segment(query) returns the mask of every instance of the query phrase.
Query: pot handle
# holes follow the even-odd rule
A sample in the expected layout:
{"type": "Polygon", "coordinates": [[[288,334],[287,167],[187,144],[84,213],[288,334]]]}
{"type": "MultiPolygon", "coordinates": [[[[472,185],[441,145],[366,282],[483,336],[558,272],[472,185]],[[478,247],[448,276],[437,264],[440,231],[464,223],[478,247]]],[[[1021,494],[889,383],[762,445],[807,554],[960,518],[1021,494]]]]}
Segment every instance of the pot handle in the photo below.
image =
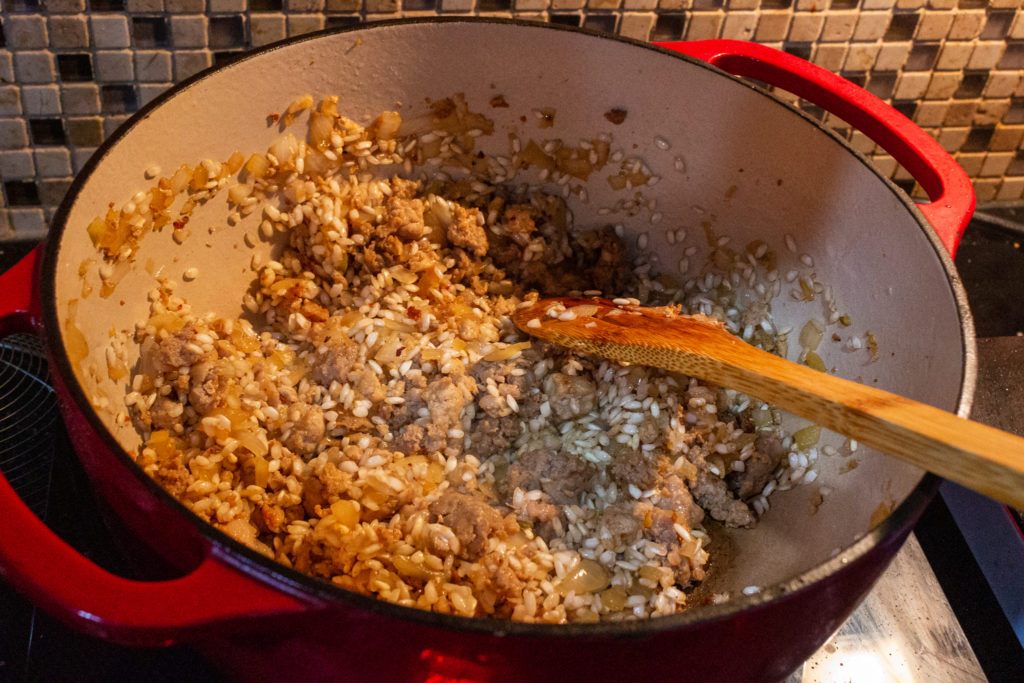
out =
{"type": "MultiPolygon", "coordinates": [[[[131,645],[157,646],[170,644],[233,619],[250,619],[262,615],[303,612],[314,606],[232,568],[217,547],[207,541],[202,562],[186,576],[166,581],[149,582],[126,579],[105,571],[65,542],[30,511],[0,471],[0,576],[53,616],[89,634],[131,645]]],[[[42,332],[37,292],[34,284],[41,257],[41,247],[36,248],[0,277],[0,333],[42,332]]]]}
{"type": "Polygon", "coordinates": [[[973,187],[967,174],[938,142],[909,119],[872,94],[831,72],[795,56],[757,43],[734,40],[704,40],[654,43],[662,47],[703,60],[731,74],[755,79],[783,89],[819,106],[860,130],[898,161],[922,187],[931,201],[919,207],[952,257],[955,253],[961,237],[973,213],[975,202],[973,187]]]}

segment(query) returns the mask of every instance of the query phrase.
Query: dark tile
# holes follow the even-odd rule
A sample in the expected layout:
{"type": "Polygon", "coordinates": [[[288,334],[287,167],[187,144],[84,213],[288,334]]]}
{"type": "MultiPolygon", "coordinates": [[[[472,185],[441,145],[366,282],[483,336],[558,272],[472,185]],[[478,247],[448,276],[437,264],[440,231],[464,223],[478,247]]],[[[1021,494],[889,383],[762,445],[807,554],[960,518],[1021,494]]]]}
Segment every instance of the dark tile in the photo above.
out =
{"type": "Polygon", "coordinates": [[[787,53],[805,60],[810,60],[813,46],[811,43],[785,43],[783,46],[783,50],[787,53]]]}
{"type": "Polygon", "coordinates": [[[1002,10],[994,9],[987,12],[986,23],[980,35],[980,39],[985,40],[1001,40],[1005,38],[1014,19],[1015,12],[1011,10],[1002,10]]]}
{"type": "Polygon", "coordinates": [[[42,181],[40,189],[40,197],[41,201],[44,206],[56,206],[61,203],[70,188],[72,180],[56,179],[50,179],[42,181]]]}
{"type": "Polygon", "coordinates": [[[911,40],[918,24],[920,15],[916,13],[896,13],[891,17],[889,26],[886,32],[883,36],[883,41],[904,41],[911,40]]]}
{"type": "MultiPolygon", "coordinates": [[[[550,23],[567,26],[578,27],[581,25],[582,17],[579,13],[551,13],[549,16],[550,23]]],[[[405,7],[405,3],[403,1],[403,7],[405,7]]]]}
{"type": "Polygon", "coordinates": [[[908,118],[913,119],[918,106],[918,102],[914,100],[896,100],[891,103],[891,106],[896,110],[908,118]]]}
{"type": "Polygon", "coordinates": [[[167,47],[171,45],[170,33],[168,20],[163,17],[133,17],[131,27],[132,37],[136,48],[150,48],[167,47]]]}
{"type": "Polygon", "coordinates": [[[437,0],[403,0],[402,7],[403,11],[435,11],[437,6],[437,0]]]}
{"type": "Polygon", "coordinates": [[[1024,97],[1015,97],[1011,99],[1011,104],[1008,110],[1001,120],[1004,125],[1017,125],[1024,124],[1024,97]]]}
{"type": "Polygon", "coordinates": [[[976,126],[971,128],[967,138],[959,150],[962,152],[979,152],[987,150],[991,139],[995,130],[995,126],[976,126]]]}
{"type": "Polygon", "coordinates": [[[1006,176],[1015,176],[1024,175],[1024,150],[1018,150],[1007,169],[1006,176]]]}
{"type": "Polygon", "coordinates": [[[231,63],[244,56],[245,52],[243,51],[238,50],[234,51],[217,51],[213,53],[213,67],[221,67],[231,63]]]}
{"type": "Polygon", "coordinates": [[[250,0],[249,5],[250,12],[274,12],[282,10],[282,0],[250,0]]]}
{"type": "Polygon", "coordinates": [[[665,14],[659,15],[650,36],[651,41],[674,41],[679,40],[683,37],[683,33],[685,29],[685,17],[681,14],[665,14]]]}
{"type": "Polygon", "coordinates": [[[57,54],[57,68],[62,81],[67,82],[86,82],[93,80],[93,72],[91,62],[91,58],[89,54],[57,54]]]}
{"type": "Polygon", "coordinates": [[[830,8],[833,9],[843,9],[847,10],[852,9],[856,9],[859,5],[859,0],[832,0],[830,8]]]}
{"type": "Polygon", "coordinates": [[[989,71],[965,71],[960,86],[954,94],[954,98],[961,99],[971,99],[980,97],[989,77],[989,71]]]}
{"type": "Polygon", "coordinates": [[[6,47],[6,39],[3,26],[3,20],[0,16],[0,48],[6,47]]]}
{"type": "Polygon", "coordinates": [[[57,118],[31,118],[28,120],[32,143],[36,145],[62,145],[66,144],[66,137],[61,119],[57,118]]]}
{"type": "Polygon", "coordinates": [[[119,12],[124,10],[124,0],[90,0],[89,5],[90,9],[94,11],[114,11],[119,12]]]}
{"type": "Polygon", "coordinates": [[[246,42],[243,18],[240,14],[230,16],[218,16],[209,18],[209,44],[211,48],[237,48],[244,47],[246,42]]]}
{"type": "Polygon", "coordinates": [[[132,85],[104,85],[100,87],[101,111],[105,114],[127,114],[135,112],[138,108],[136,91],[132,85]]]}
{"type": "Polygon", "coordinates": [[[978,102],[970,100],[964,100],[962,101],[956,101],[950,104],[943,122],[943,126],[952,127],[959,127],[970,126],[978,109],[978,102]]]}
{"type": "Polygon", "coordinates": [[[720,9],[725,5],[725,0],[693,0],[693,10],[707,10],[720,9]]]}
{"type": "Polygon", "coordinates": [[[512,5],[512,0],[479,0],[477,4],[477,9],[480,11],[507,11],[511,9],[512,5]]]}
{"type": "Polygon", "coordinates": [[[909,195],[913,192],[916,182],[914,179],[899,179],[893,181],[895,185],[909,195]]]}
{"type": "Polygon", "coordinates": [[[922,43],[913,46],[910,52],[904,67],[904,71],[930,71],[934,66],[940,47],[938,43],[922,43]]]}
{"type": "Polygon", "coordinates": [[[1017,69],[1024,69],[1024,41],[1007,41],[1006,48],[998,64],[998,68],[1010,70],[1017,69]]]}
{"type": "Polygon", "coordinates": [[[886,100],[892,97],[897,77],[896,72],[872,72],[865,87],[868,91],[881,99],[886,100]]]}
{"type": "Polygon", "coordinates": [[[615,33],[617,17],[613,14],[598,14],[588,13],[584,21],[583,27],[590,29],[607,33],[615,33]]]}
{"type": "Polygon", "coordinates": [[[792,5],[792,0],[763,0],[761,4],[761,9],[789,9],[792,5]]]}
{"type": "Polygon", "coordinates": [[[69,137],[72,144],[79,147],[95,147],[102,143],[103,139],[102,124],[101,119],[97,118],[84,118],[80,119],[69,119],[67,123],[69,137]]]}
{"type": "Polygon", "coordinates": [[[37,12],[41,9],[39,0],[12,0],[7,4],[8,10],[12,13],[18,13],[37,12]]]}
{"type": "Polygon", "coordinates": [[[4,193],[6,197],[7,206],[15,207],[34,206],[40,206],[41,204],[38,189],[34,181],[7,181],[3,183],[4,193]]]}
{"type": "Polygon", "coordinates": [[[352,26],[361,23],[361,18],[357,15],[328,15],[325,20],[325,28],[329,29],[334,28],[340,28],[352,26]]]}
{"type": "Polygon", "coordinates": [[[841,74],[844,79],[862,88],[867,84],[867,74],[864,72],[845,72],[841,74]]]}
{"type": "Polygon", "coordinates": [[[958,9],[983,9],[988,5],[987,0],[959,0],[958,5],[958,9]]]}
{"type": "Polygon", "coordinates": [[[824,109],[812,103],[802,99],[799,103],[799,108],[813,118],[820,121],[824,118],[826,113],[824,109]]]}

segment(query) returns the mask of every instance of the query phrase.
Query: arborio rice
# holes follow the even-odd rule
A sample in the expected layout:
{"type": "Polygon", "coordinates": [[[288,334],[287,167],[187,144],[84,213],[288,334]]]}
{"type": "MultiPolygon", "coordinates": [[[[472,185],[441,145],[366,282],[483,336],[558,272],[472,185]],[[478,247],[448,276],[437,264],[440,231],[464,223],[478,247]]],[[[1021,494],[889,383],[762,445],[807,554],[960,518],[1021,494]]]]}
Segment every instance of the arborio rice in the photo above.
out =
{"type": "MultiPolygon", "coordinates": [[[[510,158],[473,156],[473,141],[490,123],[456,99],[435,104],[430,128],[410,131],[390,112],[365,128],[337,114],[333,97],[311,111],[309,143],[285,135],[268,153],[184,167],[128,206],[89,226],[93,239],[113,264],[130,259],[144,226],[182,225],[168,211],[177,193],[188,192],[180,216],[225,187],[234,210],[227,222],[261,210],[263,237],[285,231],[288,245],[276,260],[263,263],[243,303],[257,323],[195,311],[167,279],[151,294],[151,315],[134,334],[142,354],[125,403],[145,442],[136,459],[145,471],[199,516],[256,551],[299,571],[384,600],[443,613],[547,622],[617,620],[675,613],[687,607],[687,591],[711,569],[709,527],[754,525],[773,490],[813,476],[816,434],[782,435],[778,412],[755,400],[675,374],[575,355],[517,332],[509,317],[519,304],[543,296],[598,293],[654,305],[674,303],[725,319],[733,331],[776,351],[786,340],[771,324],[767,303],[781,285],[770,250],[760,243],[735,251],[717,243],[711,263],[685,282],[650,276],[650,266],[631,258],[614,225],[574,226],[563,195],[616,155],[604,137],[568,153],[513,141],[510,158]],[[507,181],[531,164],[560,192],[554,195],[507,181]],[[474,171],[473,181],[440,171],[441,162],[474,171]]],[[[618,178],[650,180],[624,163],[618,178]]],[[[284,114],[288,117],[313,105],[303,97],[284,114]]]]}

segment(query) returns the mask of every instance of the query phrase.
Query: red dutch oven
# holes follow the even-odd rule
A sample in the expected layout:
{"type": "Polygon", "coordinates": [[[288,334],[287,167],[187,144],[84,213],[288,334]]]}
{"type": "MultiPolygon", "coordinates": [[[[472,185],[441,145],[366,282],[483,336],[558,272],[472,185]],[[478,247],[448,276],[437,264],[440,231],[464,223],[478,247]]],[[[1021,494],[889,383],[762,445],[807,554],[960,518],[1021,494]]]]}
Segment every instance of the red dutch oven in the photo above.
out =
{"type": "MultiPolygon", "coordinates": [[[[111,296],[96,294],[98,257],[85,231],[92,218],[146,186],[143,170],[267,149],[279,133],[265,118],[304,94],[340,96],[339,110],[359,121],[400,104],[405,118],[425,110],[424,100],[459,94],[495,122],[495,134],[479,142],[485,151],[508,154],[508,132],[523,138],[578,140],[606,132],[616,146],[644,159],[662,182],[644,190],[663,216],[661,223],[622,219],[627,235],[648,231],[652,251],[669,271],[685,247],[664,236],[681,225],[702,236],[702,226],[745,244],[758,237],[778,246],[779,273],[813,264],[815,277],[830,284],[859,332],[878,340],[878,356],[840,344],[822,344],[821,355],[833,371],[967,416],[975,372],[972,322],[950,258],[975,205],[969,179],[933,139],[878,99],[836,76],[792,56],[748,42],[714,41],[653,45],[558,27],[507,21],[456,19],[384,23],[286,41],[188,80],[145,107],[109,139],[81,172],[55,218],[46,243],[3,277],[2,328],[45,331],[57,393],[75,448],[98,494],[130,531],[180,576],[169,581],[141,582],[113,576],[88,560],[47,530],[0,477],[0,574],[45,610],[93,635],[137,646],[191,642],[240,678],[255,680],[527,680],[648,679],[773,680],[787,676],[844,622],[895,555],[938,485],[937,477],[863,448],[851,455],[819,459],[817,484],[780,492],[756,530],[732,532],[713,544],[730,548],[716,561],[706,588],[733,598],[670,617],[626,623],[546,625],[464,618],[416,611],[345,591],[270,562],[201,521],[143,474],[131,458],[140,437],[114,420],[125,386],[108,378],[103,360],[111,329],[126,330],[145,317],[155,272],[174,275],[194,265],[202,275],[179,289],[198,309],[233,315],[252,276],[251,255],[273,246],[259,239],[255,220],[194,235],[180,246],[164,233],[148,235],[111,296]],[[812,101],[866,134],[901,164],[926,192],[931,202],[918,206],[831,131],[736,75],[757,80],[812,101]],[[555,111],[552,128],[539,130],[534,111],[555,111]],[[810,501],[824,486],[831,492],[818,506],[810,501]],[[627,112],[623,122],[604,116],[614,108],[627,112]],[[499,94],[507,107],[487,106],[499,94]]],[[[593,180],[588,200],[571,203],[577,224],[605,223],[598,210],[620,198],[605,180],[593,180]]],[[[805,323],[809,311],[784,290],[772,309],[780,326],[805,323]]],[[[211,200],[193,215],[192,226],[225,225],[225,205],[211,200]]]]}

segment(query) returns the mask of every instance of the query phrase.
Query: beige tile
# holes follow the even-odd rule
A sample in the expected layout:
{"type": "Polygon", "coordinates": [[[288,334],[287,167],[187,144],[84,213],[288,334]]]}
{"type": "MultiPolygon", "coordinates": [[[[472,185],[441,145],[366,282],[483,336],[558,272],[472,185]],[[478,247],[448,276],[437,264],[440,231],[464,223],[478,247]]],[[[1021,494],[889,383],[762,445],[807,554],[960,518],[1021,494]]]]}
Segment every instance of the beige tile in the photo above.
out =
{"type": "Polygon", "coordinates": [[[212,65],[212,56],[210,52],[206,50],[196,50],[192,51],[176,51],[173,56],[174,81],[179,82],[207,68],[212,65]]]}
{"type": "Polygon", "coordinates": [[[44,212],[39,208],[12,208],[7,210],[9,223],[16,237],[22,239],[39,239],[45,237],[47,228],[44,212]]]}
{"type": "Polygon", "coordinates": [[[35,117],[47,117],[61,114],[59,87],[55,85],[39,85],[35,86],[27,85],[21,88],[22,105],[26,116],[35,117]]]}
{"type": "Polygon", "coordinates": [[[685,40],[697,40],[718,38],[724,16],[723,12],[718,11],[714,12],[692,12],[686,26],[685,40]]]}
{"type": "Polygon", "coordinates": [[[22,115],[22,109],[20,87],[13,85],[0,85],[0,116],[4,116],[13,117],[22,115]]]}
{"type": "Polygon", "coordinates": [[[897,81],[894,94],[894,99],[903,100],[917,100],[923,98],[931,77],[930,73],[924,72],[905,72],[900,75],[897,81]]]}
{"type": "Polygon", "coordinates": [[[761,12],[755,36],[756,40],[761,43],[773,41],[780,41],[785,40],[788,32],[791,18],[791,13],[784,10],[766,10],[761,12]]]}
{"type": "Polygon", "coordinates": [[[200,15],[171,15],[170,20],[170,27],[172,43],[175,48],[197,48],[206,47],[208,35],[208,20],[206,16],[200,15]]]}
{"type": "Polygon", "coordinates": [[[826,12],[820,39],[827,42],[834,42],[847,41],[851,38],[858,19],[858,12],[851,10],[843,11],[826,12]]]}
{"type": "Polygon", "coordinates": [[[760,5],[760,0],[727,0],[727,7],[730,12],[737,10],[748,10],[757,9],[760,5]]]}
{"type": "Polygon", "coordinates": [[[876,43],[853,43],[849,47],[844,65],[842,70],[857,72],[870,70],[874,64],[881,46],[876,43]]]}
{"type": "MultiPolygon", "coordinates": [[[[658,0],[622,0],[622,5],[623,9],[628,11],[647,10],[654,10],[658,8],[658,0]]],[[[586,0],[550,0],[552,9],[561,10],[569,10],[582,9],[585,5],[586,0]]]]}
{"type": "Polygon", "coordinates": [[[892,157],[884,154],[871,156],[870,160],[873,165],[883,177],[891,177],[898,167],[896,160],[892,157]]]}
{"type": "MultiPolygon", "coordinates": [[[[327,0],[326,4],[326,8],[328,11],[349,12],[354,12],[359,10],[362,4],[360,0],[327,0]]],[[[256,14],[250,14],[251,18],[256,14]]]]}
{"type": "Polygon", "coordinates": [[[890,17],[890,13],[886,12],[861,12],[858,18],[856,27],[853,34],[853,40],[858,41],[871,41],[881,39],[884,35],[889,25],[890,17]]]}
{"type": "Polygon", "coordinates": [[[1018,71],[994,71],[990,72],[989,79],[983,91],[983,97],[992,98],[1008,97],[1013,94],[1017,85],[1021,82],[1022,74],[1018,71]]]}
{"type": "Polygon", "coordinates": [[[976,110],[978,106],[978,102],[974,101],[953,101],[948,108],[946,116],[943,122],[943,126],[948,127],[956,127],[969,126],[972,122],[976,110]]]}
{"type": "Polygon", "coordinates": [[[827,9],[830,3],[830,0],[793,0],[792,5],[792,9],[802,12],[819,12],[827,9]]]}
{"type": "Polygon", "coordinates": [[[14,75],[18,82],[26,84],[50,83],[55,81],[55,70],[53,57],[51,53],[44,51],[25,51],[14,53],[13,58],[14,75]]]}
{"type": "Polygon", "coordinates": [[[35,161],[35,166],[39,175],[43,177],[59,177],[71,175],[72,171],[71,166],[70,155],[67,148],[36,148],[33,153],[35,161]]]}
{"type": "Polygon", "coordinates": [[[986,15],[984,11],[958,10],[955,14],[954,20],[948,36],[949,40],[968,40],[976,38],[979,36],[985,23],[986,15]]]}
{"type": "Polygon", "coordinates": [[[974,123],[977,125],[994,125],[1000,122],[1011,106],[1011,99],[1004,99],[1002,100],[981,100],[974,117],[974,123]]]}
{"type": "Polygon", "coordinates": [[[0,178],[14,180],[20,180],[34,177],[36,172],[34,161],[31,151],[26,149],[18,150],[0,151],[0,178]]]}
{"type": "Polygon", "coordinates": [[[1012,151],[1017,149],[1024,140],[1024,126],[1004,126],[998,125],[995,130],[989,144],[989,151],[1012,151]]]}
{"type": "Polygon", "coordinates": [[[254,47],[268,44],[286,38],[285,19],[283,14],[256,13],[250,15],[250,28],[251,42],[254,47]]]}
{"type": "Polygon", "coordinates": [[[989,152],[986,156],[980,172],[981,177],[991,177],[1004,175],[1015,156],[1014,152],[989,152]]]}
{"type": "Polygon", "coordinates": [[[76,148],[71,151],[72,161],[73,173],[78,173],[84,166],[95,152],[96,151],[95,147],[86,147],[82,148],[76,148]]]}
{"type": "Polygon", "coordinates": [[[1024,39],[1024,12],[1018,11],[1015,16],[1015,19],[1009,31],[1008,37],[1014,39],[1024,39]]]}
{"type": "Polygon", "coordinates": [[[936,72],[933,75],[925,96],[928,99],[946,99],[952,97],[959,86],[963,76],[958,72],[936,72]]]}
{"type": "Polygon", "coordinates": [[[983,41],[975,43],[971,57],[966,68],[981,70],[995,68],[1003,54],[1005,47],[1005,43],[1001,41],[983,41]]]}
{"type": "MultiPolygon", "coordinates": [[[[659,0],[658,7],[662,10],[679,10],[690,9],[692,6],[692,0],[659,0]]],[[[597,3],[601,3],[608,2],[613,3],[617,0],[590,0],[588,3],[588,7],[597,7],[597,3]]]]}
{"type": "Polygon", "coordinates": [[[27,146],[29,141],[26,126],[24,121],[20,119],[0,119],[0,149],[5,149],[10,150],[23,148],[27,146]]]}
{"type": "Polygon", "coordinates": [[[747,40],[751,40],[757,27],[758,19],[758,13],[754,12],[730,11],[725,14],[725,21],[722,27],[722,32],[721,37],[726,39],[747,40]]]}
{"type": "Polygon", "coordinates": [[[70,115],[95,115],[100,113],[99,87],[93,83],[64,84],[61,88],[61,101],[63,113],[70,115]]]}
{"type": "Polygon", "coordinates": [[[915,113],[914,120],[919,126],[926,127],[936,127],[941,126],[949,107],[949,101],[921,101],[915,113]]]}
{"type": "Polygon", "coordinates": [[[129,81],[134,79],[134,73],[133,54],[127,50],[104,50],[94,53],[93,60],[94,73],[97,81],[104,82],[110,82],[129,81]]]}
{"type": "Polygon", "coordinates": [[[143,82],[169,82],[172,78],[172,61],[170,52],[159,50],[137,50],[134,56],[134,62],[136,79],[143,82]]]}
{"type": "Polygon", "coordinates": [[[967,64],[971,56],[974,47],[972,43],[964,42],[946,42],[940,50],[935,65],[936,71],[946,71],[963,69],[967,64]]]}
{"type": "Polygon", "coordinates": [[[103,13],[90,15],[89,20],[93,46],[99,48],[126,48],[130,46],[130,40],[127,16],[103,13]]]}
{"type": "Polygon", "coordinates": [[[308,13],[319,12],[323,10],[325,5],[325,0],[285,0],[284,5],[285,11],[290,12],[308,13]]]}
{"type": "Polygon", "coordinates": [[[856,151],[862,154],[867,155],[871,154],[877,145],[867,135],[860,131],[854,130],[851,134],[849,142],[850,146],[856,151]]]}
{"type": "Polygon", "coordinates": [[[173,85],[170,83],[142,83],[138,85],[139,102],[140,106],[144,106],[169,89],[173,85]]]}
{"type": "Polygon", "coordinates": [[[931,41],[944,39],[947,36],[954,19],[954,13],[947,11],[929,11],[927,10],[921,13],[914,39],[921,41],[931,41]]]}
{"type": "Polygon", "coordinates": [[[824,21],[823,15],[818,14],[795,14],[791,23],[788,41],[793,42],[812,42],[818,39],[821,32],[824,21]]]}
{"type": "Polygon", "coordinates": [[[838,72],[842,67],[844,63],[847,49],[847,45],[841,44],[821,44],[817,45],[813,52],[811,61],[815,64],[829,71],[838,72]]]}
{"type": "Polygon", "coordinates": [[[5,82],[12,83],[15,81],[14,68],[12,56],[10,53],[4,50],[0,50],[0,82],[5,82]]]}
{"type": "Polygon", "coordinates": [[[654,25],[655,21],[655,14],[651,12],[632,12],[628,13],[623,13],[619,25],[619,34],[625,36],[645,41],[649,39],[650,32],[654,25]]]}
{"type": "Polygon", "coordinates": [[[8,15],[5,20],[3,26],[3,31],[6,38],[6,48],[15,50],[28,49],[39,49],[47,47],[49,42],[45,17],[38,15],[8,15]]]}
{"type": "Polygon", "coordinates": [[[905,64],[912,47],[912,42],[896,42],[892,43],[883,43],[876,58],[875,69],[882,71],[894,71],[901,70],[905,64]]]}
{"type": "Polygon", "coordinates": [[[325,22],[325,17],[321,14],[312,14],[296,15],[288,14],[286,18],[287,31],[289,36],[302,35],[323,29],[325,22]]]}
{"type": "Polygon", "coordinates": [[[56,48],[68,48],[89,47],[88,25],[84,16],[52,16],[49,20],[49,30],[50,46],[56,48]]]}
{"type": "Polygon", "coordinates": [[[977,201],[980,202],[993,201],[997,195],[999,186],[1002,180],[996,179],[981,178],[972,180],[977,201]]]}
{"type": "Polygon", "coordinates": [[[517,11],[528,10],[542,10],[547,8],[548,4],[547,0],[515,0],[514,6],[517,11]]]}
{"type": "Polygon", "coordinates": [[[981,167],[984,162],[985,153],[959,153],[955,155],[956,161],[970,177],[975,178],[980,174],[981,167]]]}
{"type": "Polygon", "coordinates": [[[989,0],[987,5],[991,8],[1001,8],[999,9],[1016,8],[1021,7],[1022,3],[1022,0],[989,0]]]}
{"type": "Polygon", "coordinates": [[[1024,178],[1016,177],[1011,178],[1004,178],[996,195],[996,200],[1003,201],[1009,201],[1019,199],[1024,197],[1024,178]]]}
{"type": "Polygon", "coordinates": [[[128,12],[137,13],[152,13],[163,12],[165,8],[164,4],[164,0],[125,0],[125,8],[128,12]]]}
{"type": "Polygon", "coordinates": [[[895,0],[862,0],[861,7],[866,10],[878,10],[891,9],[895,4],[895,0]]]}
{"type": "Polygon", "coordinates": [[[897,0],[896,5],[896,9],[907,10],[912,10],[922,8],[925,4],[925,0],[897,0]]]}

